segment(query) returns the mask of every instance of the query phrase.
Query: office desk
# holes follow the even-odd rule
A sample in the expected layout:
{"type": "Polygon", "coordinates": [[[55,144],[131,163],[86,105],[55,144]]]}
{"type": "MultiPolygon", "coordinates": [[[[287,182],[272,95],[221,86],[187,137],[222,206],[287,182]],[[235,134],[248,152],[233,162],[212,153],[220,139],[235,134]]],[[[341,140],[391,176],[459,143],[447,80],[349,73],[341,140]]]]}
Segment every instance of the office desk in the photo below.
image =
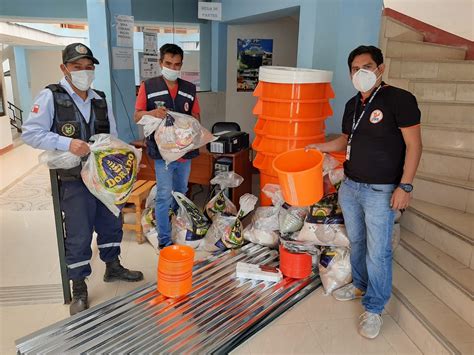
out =
{"type": "MultiPolygon", "coordinates": [[[[189,184],[209,185],[214,173],[214,164],[215,160],[221,157],[227,157],[232,159],[233,171],[242,176],[244,180],[240,186],[232,190],[231,199],[234,204],[238,207],[240,197],[246,193],[251,193],[252,189],[252,167],[250,157],[250,152],[249,148],[243,150],[232,154],[218,154],[210,153],[206,147],[201,147],[199,156],[191,160],[191,172],[189,180],[189,184]]],[[[137,179],[142,180],[155,180],[154,161],[147,155],[146,150],[145,141],[133,141],[131,144],[138,148],[142,148],[142,159],[140,164],[140,168],[137,179]]]]}

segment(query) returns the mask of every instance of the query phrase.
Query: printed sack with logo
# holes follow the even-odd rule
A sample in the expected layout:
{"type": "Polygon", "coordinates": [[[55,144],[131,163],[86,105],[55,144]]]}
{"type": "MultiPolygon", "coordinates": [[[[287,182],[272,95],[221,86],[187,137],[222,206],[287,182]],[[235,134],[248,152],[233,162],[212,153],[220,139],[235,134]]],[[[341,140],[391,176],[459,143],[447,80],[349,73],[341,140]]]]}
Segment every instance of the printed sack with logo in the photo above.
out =
{"type": "Polygon", "coordinates": [[[84,183],[91,193],[95,196],[117,217],[120,213],[121,209],[126,202],[132,190],[137,177],[142,151],[108,134],[99,134],[91,137],[91,141],[95,142],[90,147],[91,152],[87,160],[82,169],[81,174],[84,183]]]}

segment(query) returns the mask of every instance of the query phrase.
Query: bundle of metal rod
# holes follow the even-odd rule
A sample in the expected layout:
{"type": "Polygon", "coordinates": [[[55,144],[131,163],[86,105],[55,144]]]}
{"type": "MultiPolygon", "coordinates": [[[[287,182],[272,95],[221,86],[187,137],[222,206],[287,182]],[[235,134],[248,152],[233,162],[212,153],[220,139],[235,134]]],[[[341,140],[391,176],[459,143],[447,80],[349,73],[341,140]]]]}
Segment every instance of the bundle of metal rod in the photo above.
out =
{"type": "Polygon", "coordinates": [[[300,280],[285,278],[277,283],[235,278],[236,263],[240,261],[248,263],[274,266],[278,265],[278,252],[255,244],[249,244],[240,249],[224,252],[196,262],[193,271],[193,288],[189,294],[181,298],[171,299],[162,296],[156,289],[156,283],[150,283],[122,296],[117,297],[16,341],[18,353],[55,353],[103,353],[114,354],[125,353],[129,354],[148,353],[223,353],[231,350],[321,285],[319,276],[313,273],[310,277],[300,280]]]}

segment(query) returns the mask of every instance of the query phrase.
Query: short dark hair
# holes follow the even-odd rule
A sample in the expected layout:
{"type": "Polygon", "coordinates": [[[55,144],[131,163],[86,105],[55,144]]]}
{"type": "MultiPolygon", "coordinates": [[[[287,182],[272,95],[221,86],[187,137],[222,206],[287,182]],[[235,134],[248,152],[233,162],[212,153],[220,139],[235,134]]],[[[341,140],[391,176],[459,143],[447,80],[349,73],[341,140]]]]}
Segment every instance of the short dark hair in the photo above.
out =
{"type": "Polygon", "coordinates": [[[371,57],[377,65],[378,66],[382,64],[383,62],[383,56],[382,51],[378,48],[374,46],[369,46],[361,45],[353,50],[349,55],[348,60],[349,71],[351,71],[351,66],[353,61],[356,56],[363,54],[370,54],[371,57]]]}
{"type": "Polygon", "coordinates": [[[180,55],[182,60],[184,57],[184,53],[182,49],[182,48],[175,44],[167,43],[160,47],[160,60],[163,60],[165,54],[172,54],[172,56],[176,55],[180,55]]]}

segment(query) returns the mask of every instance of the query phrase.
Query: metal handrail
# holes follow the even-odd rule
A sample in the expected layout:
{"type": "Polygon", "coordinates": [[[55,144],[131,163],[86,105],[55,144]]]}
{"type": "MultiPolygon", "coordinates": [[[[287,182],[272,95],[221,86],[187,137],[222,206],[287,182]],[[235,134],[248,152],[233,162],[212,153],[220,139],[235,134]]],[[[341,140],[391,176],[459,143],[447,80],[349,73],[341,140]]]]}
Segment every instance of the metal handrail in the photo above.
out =
{"type": "Polygon", "coordinates": [[[15,128],[20,133],[22,132],[21,128],[23,123],[23,110],[14,104],[7,100],[8,106],[10,122],[10,125],[15,128]],[[16,114],[19,113],[19,115],[16,114]]]}

